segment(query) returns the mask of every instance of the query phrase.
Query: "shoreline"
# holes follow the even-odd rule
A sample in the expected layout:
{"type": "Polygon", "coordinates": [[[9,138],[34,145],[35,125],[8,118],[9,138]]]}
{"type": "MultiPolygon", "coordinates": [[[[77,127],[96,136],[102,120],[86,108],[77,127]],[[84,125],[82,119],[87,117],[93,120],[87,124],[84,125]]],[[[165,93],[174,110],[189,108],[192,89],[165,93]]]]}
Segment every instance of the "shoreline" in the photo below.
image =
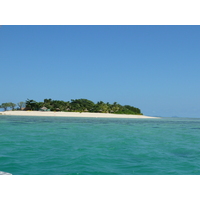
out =
{"type": "Polygon", "coordinates": [[[97,113],[81,112],[83,113],[77,112],[61,112],[43,111],[3,111],[5,112],[0,112],[0,115],[4,115],[21,116],[49,116],[66,117],[83,117],[100,118],[128,118],[145,119],[150,118],[155,119],[159,119],[159,117],[155,117],[140,115],[134,115],[120,114],[102,113],[97,113]]]}

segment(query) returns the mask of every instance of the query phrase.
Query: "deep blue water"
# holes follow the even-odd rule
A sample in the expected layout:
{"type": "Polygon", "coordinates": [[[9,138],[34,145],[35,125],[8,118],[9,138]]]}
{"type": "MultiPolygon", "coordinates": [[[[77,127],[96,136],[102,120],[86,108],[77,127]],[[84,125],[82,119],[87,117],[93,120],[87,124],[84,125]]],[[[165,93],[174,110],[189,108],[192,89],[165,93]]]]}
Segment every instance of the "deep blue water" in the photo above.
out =
{"type": "Polygon", "coordinates": [[[8,172],[14,175],[114,175],[200,175],[200,118],[183,118],[140,119],[123,119],[89,118],[46,117],[14,116],[0,116],[0,171],[8,172]]]}

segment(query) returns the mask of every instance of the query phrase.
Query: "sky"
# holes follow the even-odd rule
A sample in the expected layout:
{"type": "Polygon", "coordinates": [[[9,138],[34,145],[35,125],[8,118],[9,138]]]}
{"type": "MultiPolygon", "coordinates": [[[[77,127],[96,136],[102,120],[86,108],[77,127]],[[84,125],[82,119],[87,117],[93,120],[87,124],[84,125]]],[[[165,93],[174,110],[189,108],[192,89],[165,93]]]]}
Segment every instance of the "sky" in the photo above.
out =
{"type": "Polygon", "coordinates": [[[30,99],[38,101],[42,101],[46,98],[68,101],[75,99],[83,98],[91,100],[96,103],[102,101],[111,103],[116,102],[122,105],[131,105],[140,109],[144,115],[152,116],[171,117],[175,116],[182,117],[200,117],[200,39],[200,26],[138,26],[134,25],[112,26],[71,26],[67,25],[61,26],[6,26],[2,25],[0,29],[0,103],[11,102],[16,103],[30,99]]]}

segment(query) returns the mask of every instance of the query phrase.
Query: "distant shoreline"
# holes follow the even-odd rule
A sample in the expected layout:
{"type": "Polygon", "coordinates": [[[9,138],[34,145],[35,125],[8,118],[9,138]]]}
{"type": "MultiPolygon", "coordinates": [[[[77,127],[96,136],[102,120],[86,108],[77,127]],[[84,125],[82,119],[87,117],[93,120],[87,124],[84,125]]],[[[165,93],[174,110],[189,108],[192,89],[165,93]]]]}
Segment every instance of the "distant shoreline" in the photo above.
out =
{"type": "Polygon", "coordinates": [[[152,118],[159,119],[159,117],[154,117],[141,115],[137,115],[119,114],[102,113],[98,113],[82,112],[83,113],[77,112],[61,112],[43,111],[3,111],[5,112],[0,112],[0,115],[4,115],[21,116],[49,116],[66,117],[83,117],[100,118],[132,118],[143,119],[152,118]]]}

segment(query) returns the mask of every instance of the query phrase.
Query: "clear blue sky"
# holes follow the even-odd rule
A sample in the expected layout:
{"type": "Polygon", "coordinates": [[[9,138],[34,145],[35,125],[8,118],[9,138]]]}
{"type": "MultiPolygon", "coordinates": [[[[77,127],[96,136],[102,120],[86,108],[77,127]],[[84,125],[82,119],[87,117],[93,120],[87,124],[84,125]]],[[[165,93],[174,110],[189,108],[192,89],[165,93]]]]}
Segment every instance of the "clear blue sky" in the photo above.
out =
{"type": "Polygon", "coordinates": [[[6,102],[11,102],[15,103],[26,100],[27,98],[42,101],[46,98],[68,101],[79,98],[85,98],[96,102],[100,100],[112,103],[116,101],[122,105],[131,105],[140,108],[144,115],[169,117],[173,116],[188,117],[200,117],[200,26],[0,26],[0,88],[1,92],[0,99],[0,104],[6,102]]]}

